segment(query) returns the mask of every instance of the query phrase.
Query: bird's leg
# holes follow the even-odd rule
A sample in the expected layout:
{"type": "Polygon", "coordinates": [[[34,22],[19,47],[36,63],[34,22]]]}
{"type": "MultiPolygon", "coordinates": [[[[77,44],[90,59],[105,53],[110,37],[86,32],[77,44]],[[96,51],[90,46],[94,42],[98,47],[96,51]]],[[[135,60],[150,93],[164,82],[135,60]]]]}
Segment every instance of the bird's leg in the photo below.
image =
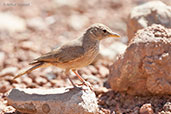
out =
{"type": "Polygon", "coordinates": [[[75,89],[77,87],[73,82],[69,75],[70,73],[69,74],[70,70],[68,69],[66,69],[65,72],[68,77],[69,80],[74,87],[75,89]]]}
{"type": "MultiPolygon", "coordinates": [[[[70,74],[69,71],[71,70],[66,70],[65,73],[66,71],[66,75],[67,75],[69,80],[74,88],[75,89],[81,89],[81,88],[76,86],[73,82],[69,75],[70,74]]],[[[74,89],[72,88],[68,89],[70,90],[74,89]]]]}
{"type": "Polygon", "coordinates": [[[88,83],[77,73],[75,69],[72,69],[72,70],[80,80],[83,84],[83,85],[87,86],[92,90],[93,90],[91,85],[89,84],[91,83],[88,83]]]}
{"type": "Polygon", "coordinates": [[[80,80],[84,85],[86,81],[75,71],[77,70],[72,70],[80,80]]]}
{"type": "Polygon", "coordinates": [[[71,83],[74,87],[75,89],[77,87],[73,82],[70,77],[69,75],[68,78],[71,83]]]}

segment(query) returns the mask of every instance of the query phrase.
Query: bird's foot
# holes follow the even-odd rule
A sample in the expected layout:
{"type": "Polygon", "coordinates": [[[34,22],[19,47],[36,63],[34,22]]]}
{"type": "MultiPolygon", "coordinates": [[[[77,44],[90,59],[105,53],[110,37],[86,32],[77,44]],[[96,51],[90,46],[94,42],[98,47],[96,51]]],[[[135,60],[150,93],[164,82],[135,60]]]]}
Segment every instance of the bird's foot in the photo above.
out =
{"type": "Polygon", "coordinates": [[[67,88],[64,90],[69,90],[70,91],[75,89],[76,90],[83,90],[83,88],[78,86],[74,86],[71,88],[67,88]]]}
{"type": "Polygon", "coordinates": [[[86,82],[84,82],[81,84],[74,84],[72,88],[68,88],[65,90],[73,90],[74,89],[81,90],[85,91],[90,90],[93,91],[93,89],[92,85],[88,82],[84,81],[86,82]],[[83,85],[84,85],[84,86],[83,87],[83,85]],[[86,87],[85,88],[85,86],[86,86],[86,87]],[[88,87],[88,88],[87,89],[87,87],[88,87]],[[91,89],[89,89],[89,88],[90,88],[91,89]]]}
{"type": "Polygon", "coordinates": [[[79,90],[79,91],[82,90],[85,91],[85,92],[91,89],[92,90],[90,87],[89,88],[85,88],[86,87],[80,86],[84,84],[77,84],[78,86],[74,86],[72,88],[67,88],[65,90],[73,91],[72,90],[79,90]],[[90,88],[90,89],[89,88],[90,88]]]}
{"type": "Polygon", "coordinates": [[[78,86],[79,86],[86,85],[84,86],[91,88],[89,89],[93,91],[93,86],[88,82],[84,81],[82,84],[78,84],[78,86]]]}

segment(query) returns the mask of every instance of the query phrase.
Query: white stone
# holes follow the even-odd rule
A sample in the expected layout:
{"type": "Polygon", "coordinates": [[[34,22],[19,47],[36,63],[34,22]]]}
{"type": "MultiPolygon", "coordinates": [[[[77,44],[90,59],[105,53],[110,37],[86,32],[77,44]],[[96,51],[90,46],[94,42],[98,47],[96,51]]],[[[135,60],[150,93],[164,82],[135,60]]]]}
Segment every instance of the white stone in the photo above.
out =
{"type": "Polygon", "coordinates": [[[86,16],[82,15],[71,15],[69,20],[69,24],[73,29],[78,30],[82,29],[88,22],[89,20],[86,16]]]}
{"type": "Polygon", "coordinates": [[[0,30],[3,30],[11,32],[21,32],[25,30],[26,29],[26,25],[25,20],[19,17],[9,13],[0,13],[0,30]]]}

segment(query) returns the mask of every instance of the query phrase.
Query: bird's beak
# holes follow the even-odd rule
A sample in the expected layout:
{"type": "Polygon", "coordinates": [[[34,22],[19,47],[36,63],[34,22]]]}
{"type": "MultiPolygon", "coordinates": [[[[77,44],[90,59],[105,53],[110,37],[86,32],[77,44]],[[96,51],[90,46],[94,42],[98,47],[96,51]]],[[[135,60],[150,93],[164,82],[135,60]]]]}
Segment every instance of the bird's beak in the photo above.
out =
{"type": "Polygon", "coordinates": [[[120,36],[120,35],[116,33],[110,33],[112,34],[108,36],[110,37],[112,37],[119,38],[120,36]]]}

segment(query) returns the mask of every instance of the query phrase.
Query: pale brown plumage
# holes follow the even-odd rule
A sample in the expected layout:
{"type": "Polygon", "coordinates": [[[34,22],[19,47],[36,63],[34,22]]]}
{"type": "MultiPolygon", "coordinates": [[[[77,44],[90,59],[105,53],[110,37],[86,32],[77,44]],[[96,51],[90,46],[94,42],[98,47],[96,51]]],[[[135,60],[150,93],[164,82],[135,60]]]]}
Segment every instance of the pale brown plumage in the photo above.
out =
{"type": "MultiPolygon", "coordinates": [[[[23,73],[19,74],[18,75],[14,77],[14,79],[19,77],[27,73],[30,73],[31,71],[40,67],[52,65],[56,66],[60,68],[65,69],[67,76],[70,70],[72,70],[79,78],[83,83],[85,83],[84,79],[79,76],[76,72],[75,70],[82,67],[89,65],[99,53],[99,44],[100,40],[104,39],[108,37],[120,37],[118,34],[114,33],[106,26],[102,24],[95,24],[91,26],[90,26],[83,35],[83,36],[67,43],[42,56],[36,59],[32,62],[29,64],[34,66],[23,73]]],[[[72,84],[75,86],[71,79],[69,78],[72,84]]]]}

